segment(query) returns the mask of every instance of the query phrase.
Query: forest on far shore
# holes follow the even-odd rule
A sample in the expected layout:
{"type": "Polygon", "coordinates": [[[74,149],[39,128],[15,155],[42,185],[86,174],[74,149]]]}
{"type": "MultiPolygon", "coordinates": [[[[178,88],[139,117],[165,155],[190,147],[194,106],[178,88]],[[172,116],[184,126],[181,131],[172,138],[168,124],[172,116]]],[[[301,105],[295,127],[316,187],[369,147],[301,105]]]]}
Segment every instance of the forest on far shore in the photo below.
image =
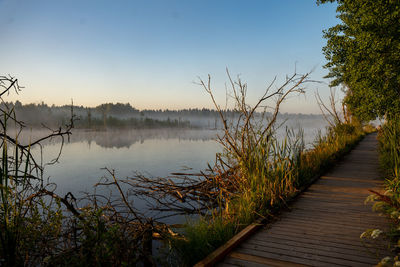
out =
{"type": "MultiPolygon", "coordinates": [[[[56,127],[69,123],[72,113],[74,116],[74,128],[100,130],[110,128],[118,128],[122,129],[126,128],[139,129],[166,128],[197,128],[216,129],[221,127],[220,116],[216,110],[203,108],[204,109],[160,110],[162,109],[154,110],[138,110],[128,103],[107,103],[99,105],[95,107],[88,107],[72,105],[65,105],[61,106],[49,105],[43,102],[39,104],[23,104],[19,101],[3,103],[9,107],[13,107],[18,118],[22,121],[29,127],[36,128],[45,126],[48,127],[56,127]]],[[[283,119],[320,119],[322,115],[314,114],[293,114],[283,113],[278,116],[283,119]]],[[[237,111],[233,110],[223,111],[227,117],[234,117],[237,111]]]]}

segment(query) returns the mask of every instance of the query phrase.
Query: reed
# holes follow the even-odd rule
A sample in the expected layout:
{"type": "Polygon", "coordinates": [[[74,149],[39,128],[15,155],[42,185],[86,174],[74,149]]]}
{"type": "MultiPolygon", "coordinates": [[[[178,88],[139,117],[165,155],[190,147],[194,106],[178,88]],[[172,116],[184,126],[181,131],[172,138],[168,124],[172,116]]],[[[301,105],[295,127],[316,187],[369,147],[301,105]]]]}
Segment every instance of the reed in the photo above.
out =
{"type": "MultiPolygon", "coordinates": [[[[278,96],[275,100],[274,113],[264,113],[256,118],[255,111],[267,98],[266,96],[275,94],[266,92],[257,105],[252,107],[246,103],[246,85],[239,80],[234,83],[228,73],[232,86],[236,110],[239,114],[236,121],[230,122],[216,103],[210,87],[210,82],[200,82],[210,95],[217,109],[220,113],[224,128],[224,133],[217,141],[225,148],[224,153],[217,155],[217,162],[214,168],[218,170],[214,173],[228,173],[230,184],[236,185],[229,188],[230,194],[219,195],[218,207],[212,207],[208,214],[203,216],[199,221],[189,223],[186,228],[185,235],[186,239],[180,240],[174,244],[182,260],[182,265],[191,265],[202,259],[245,227],[259,218],[270,218],[301,190],[345,153],[363,137],[364,133],[360,124],[353,122],[343,122],[339,120],[329,127],[325,136],[319,136],[312,149],[305,149],[302,132],[296,133],[288,129],[282,138],[276,134],[276,123],[279,106],[284,100],[286,96],[296,92],[303,92],[299,88],[307,79],[307,75],[290,78],[288,82],[278,89],[278,96]],[[267,119],[262,121],[259,117],[267,119]]],[[[216,185],[215,188],[224,187],[216,185]]],[[[215,183],[221,180],[215,179],[215,183]]]]}
{"type": "Polygon", "coordinates": [[[207,216],[196,222],[192,222],[187,225],[185,239],[175,244],[185,265],[191,265],[200,260],[224,243],[246,226],[260,218],[270,218],[288,202],[302,188],[307,185],[320,174],[333,165],[335,161],[350,150],[365,134],[358,128],[354,128],[354,132],[348,133],[336,132],[335,128],[331,128],[327,136],[318,138],[312,150],[301,150],[301,136],[297,136],[292,142],[287,136],[282,142],[275,140],[260,144],[260,148],[256,150],[247,162],[241,162],[245,166],[249,166],[249,171],[239,173],[246,176],[239,181],[241,181],[239,189],[230,199],[224,199],[224,205],[213,211],[213,216],[207,216]]]}
{"type": "MultiPolygon", "coordinates": [[[[130,180],[119,181],[112,170],[107,170],[108,178],[95,185],[119,192],[119,197],[93,193],[83,197],[81,206],[76,198],[69,193],[63,197],[56,194],[50,184],[45,183],[41,176],[43,168],[31,154],[31,146],[38,146],[44,139],[68,136],[74,121],[64,130],[58,129],[28,145],[19,144],[18,135],[24,124],[17,120],[12,108],[1,110],[1,147],[2,151],[0,171],[0,265],[13,266],[17,265],[34,266],[46,265],[51,266],[89,265],[100,266],[129,266],[141,263],[148,265],[156,264],[151,252],[151,237],[158,236],[172,244],[173,252],[169,251],[171,260],[165,263],[189,265],[201,259],[259,217],[268,218],[281,208],[319,173],[330,166],[337,158],[362,137],[360,126],[353,123],[338,123],[328,129],[328,134],[318,139],[311,150],[305,150],[302,132],[297,133],[287,130],[283,140],[276,131],[280,104],[290,95],[303,92],[303,83],[307,82],[308,75],[293,74],[284,84],[271,92],[273,82],[253,108],[245,102],[247,85],[238,80],[234,81],[229,77],[234,94],[236,116],[228,120],[227,115],[216,103],[211,91],[210,82],[202,84],[211,96],[221,117],[224,131],[218,140],[225,150],[217,155],[215,165],[206,173],[202,173],[191,180],[186,177],[180,184],[175,178],[148,179],[142,175],[130,180]],[[122,190],[120,183],[130,187],[131,192],[154,198],[167,210],[185,214],[200,214],[200,220],[191,220],[181,234],[173,233],[170,227],[151,218],[146,218],[135,209],[127,193],[122,190]],[[8,125],[14,123],[17,129],[16,137],[11,137],[8,125]],[[271,112],[265,110],[266,100],[276,103],[271,112]]],[[[12,84],[5,89],[13,88],[16,80],[0,77],[12,84]]]]}
{"type": "MultiPolygon", "coordinates": [[[[58,156],[48,164],[54,164],[60,156],[65,137],[69,136],[74,123],[74,118],[72,109],[70,123],[53,131],[49,128],[50,133],[27,144],[20,143],[20,135],[26,125],[17,119],[13,107],[0,99],[0,217],[0,266],[134,266],[140,262],[148,266],[154,263],[151,253],[152,233],[157,232],[160,236],[166,231],[160,225],[153,223],[151,219],[139,214],[123,191],[113,171],[107,170],[108,176],[96,187],[105,187],[110,191],[117,189],[120,194],[117,196],[109,194],[89,193],[77,200],[70,192],[62,197],[55,193],[55,185],[43,179],[44,163],[40,162],[41,155],[35,157],[31,147],[41,148],[41,143],[51,138],[61,138],[61,144],[58,156]]],[[[20,91],[17,79],[10,77],[0,76],[0,96],[5,94],[11,90],[20,91]]]]}
{"type": "Polygon", "coordinates": [[[30,146],[19,145],[18,134],[14,139],[9,136],[16,131],[9,130],[9,124],[17,123],[13,109],[3,110],[3,117],[1,120],[2,131],[1,136],[1,145],[2,154],[0,159],[1,163],[0,172],[0,259],[5,266],[16,266],[29,265],[41,258],[48,253],[53,253],[58,244],[58,237],[61,231],[63,215],[61,211],[61,206],[59,202],[45,197],[40,198],[36,198],[35,193],[40,189],[44,188],[43,181],[40,176],[41,170],[32,157],[30,146]]]}

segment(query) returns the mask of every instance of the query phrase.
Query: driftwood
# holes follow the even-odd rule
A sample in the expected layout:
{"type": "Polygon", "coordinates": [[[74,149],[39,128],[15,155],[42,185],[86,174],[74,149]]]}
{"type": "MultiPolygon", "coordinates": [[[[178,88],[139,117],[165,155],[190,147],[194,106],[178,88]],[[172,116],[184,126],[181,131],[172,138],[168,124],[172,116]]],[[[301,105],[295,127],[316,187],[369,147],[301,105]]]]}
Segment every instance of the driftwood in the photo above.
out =
{"type": "Polygon", "coordinates": [[[210,75],[206,81],[199,79],[199,84],[209,95],[220,116],[223,130],[222,134],[217,136],[217,142],[222,145],[223,153],[217,154],[214,164],[209,166],[208,170],[198,173],[174,173],[169,177],[148,177],[139,173],[134,176],[119,181],[129,187],[129,194],[141,197],[148,201],[149,209],[159,213],[154,218],[161,219],[171,216],[193,214],[206,215],[215,210],[224,209],[226,202],[240,192],[240,187],[243,183],[247,169],[239,164],[247,161],[252,153],[259,147],[260,143],[275,138],[276,122],[280,107],[286,98],[293,94],[304,94],[304,84],[310,82],[308,73],[301,75],[295,73],[287,77],[281,86],[275,87],[276,78],[271,82],[254,106],[246,104],[247,84],[242,82],[239,76],[235,82],[227,70],[231,92],[230,99],[233,99],[233,117],[227,118],[228,102],[223,109],[214,97],[210,75]]]}
{"type": "Polygon", "coordinates": [[[97,234],[97,231],[107,231],[117,225],[119,238],[123,239],[126,250],[118,252],[127,257],[128,262],[139,261],[150,267],[155,264],[151,253],[153,236],[162,239],[166,239],[170,236],[177,236],[169,226],[145,216],[138,211],[123,190],[113,171],[106,169],[109,180],[103,184],[99,183],[95,188],[99,189],[103,186],[117,194],[86,193],[82,198],[76,198],[71,192],[62,197],[55,192],[56,185],[43,179],[43,173],[45,165],[54,164],[58,161],[63,149],[64,142],[69,140],[76,119],[73,113],[73,104],[71,104],[71,117],[68,123],[56,129],[52,129],[43,124],[43,127],[48,130],[48,134],[24,144],[21,137],[26,127],[24,122],[17,119],[13,105],[5,102],[2,98],[13,91],[17,94],[22,88],[14,77],[8,76],[0,76],[0,139],[0,148],[2,149],[1,184],[0,215],[1,213],[0,258],[1,263],[5,257],[7,264],[15,266],[15,261],[23,262],[25,266],[42,266],[45,257],[51,256],[53,265],[62,265],[63,260],[71,255],[77,255],[84,248],[82,242],[88,233],[97,234]],[[48,237],[44,232],[35,242],[35,247],[27,251],[20,251],[24,244],[24,240],[14,239],[19,237],[18,233],[9,236],[6,232],[17,231],[34,215],[39,212],[57,212],[61,204],[63,214],[62,229],[58,236],[52,237],[51,244],[57,244],[50,247],[48,237]],[[42,149],[42,143],[55,138],[59,138],[61,144],[56,157],[49,162],[43,162],[42,149]],[[14,222],[21,223],[17,227],[7,225],[8,218],[12,218],[14,222]],[[36,158],[32,151],[36,146],[41,154],[36,158]],[[98,223],[104,224],[105,229],[99,228],[98,223]],[[15,209],[8,209],[8,205],[14,205],[15,209]],[[9,247],[11,241],[16,247],[9,247]]]}

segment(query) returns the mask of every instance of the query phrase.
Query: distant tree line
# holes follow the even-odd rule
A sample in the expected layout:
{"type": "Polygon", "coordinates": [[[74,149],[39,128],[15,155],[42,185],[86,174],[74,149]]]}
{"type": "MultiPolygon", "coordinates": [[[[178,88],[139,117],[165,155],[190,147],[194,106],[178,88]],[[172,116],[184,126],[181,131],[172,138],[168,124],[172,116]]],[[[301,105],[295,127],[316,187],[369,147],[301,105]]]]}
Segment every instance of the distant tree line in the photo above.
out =
{"type": "Polygon", "coordinates": [[[146,115],[142,112],[132,107],[129,103],[125,104],[119,103],[114,104],[110,103],[104,104],[94,107],[75,106],[69,105],[57,106],[53,105],[49,106],[43,102],[39,104],[24,104],[17,101],[14,103],[6,103],[2,104],[14,108],[16,115],[27,125],[33,127],[40,127],[44,126],[53,127],[59,125],[63,125],[69,121],[73,112],[75,119],[75,128],[92,129],[119,128],[187,128],[191,127],[190,122],[182,119],[173,119],[169,118],[163,119],[152,118],[146,115]]]}
{"type": "MultiPolygon", "coordinates": [[[[59,125],[64,125],[70,120],[72,111],[76,118],[75,127],[83,129],[95,129],[99,130],[109,128],[133,128],[137,129],[156,128],[205,128],[212,129],[219,128],[221,125],[219,114],[216,110],[204,108],[200,109],[190,109],[172,110],[166,109],[150,110],[152,109],[139,110],[135,108],[128,103],[107,103],[99,105],[95,107],[88,107],[72,105],[65,105],[61,106],[49,105],[43,102],[36,104],[23,104],[19,101],[2,103],[14,108],[16,115],[26,124],[31,127],[42,127],[43,124],[49,127],[55,127],[59,125]]],[[[303,114],[290,114],[287,113],[278,115],[283,119],[312,119],[321,115],[303,114]]],[[[226,118],[233,118],[238,115],[238,111],[233,110],[224,111],[226,118]]]]}

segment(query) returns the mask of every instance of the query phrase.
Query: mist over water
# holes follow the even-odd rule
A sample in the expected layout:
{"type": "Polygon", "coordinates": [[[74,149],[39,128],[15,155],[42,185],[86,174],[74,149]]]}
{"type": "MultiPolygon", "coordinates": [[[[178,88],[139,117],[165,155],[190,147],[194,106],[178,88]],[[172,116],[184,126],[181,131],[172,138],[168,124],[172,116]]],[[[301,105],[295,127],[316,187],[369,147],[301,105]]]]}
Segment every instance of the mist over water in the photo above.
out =
{"type": "MultiPolygon", "coordinates": [[[[166,177],[172,173],[181,171],[195,173],[206,169],[208,164],[213,165],[216,153],[222,151],[222,147],[216,140],[218,134],[222,134],[222,130],[198,129],[167,129],[146,129],[90,131],[80,129],[74,130],[69,140],[65,140],[61,156],[58,163],[45,166],[44,178],[57,185],[56,193],[63,195],[70,192],[77,196],[82,196],[84,192],[92,193],[95,185],[103,177],[107,175],[105,168],[115,170],[116,177],[120,179],[133,176],[138,172],[150,177],[166,177]]],[[[310,147],[319,131],[325,132],[326,122],[320,117],[312,119],[289,119],[278,130],[278,136],[283,138],[286,133],[286,126],[296,132],[301,128],[304,133],[304,140],[310,147]]],[[[58,155],[60,144],[60,139],[53,139],[42,145],[43,163],[50,161],[58,155]]],[[[49,133],[44,130],[31,130],[24,133],[21,137],[26,143],[49,133]]],[[[145,201],[135,200],[135,207],[146,212],[145,201]]],[[[32,150],[36,157],[40,157],[40,149],[37,147],[32,150]]],[[[278,125],[284,121],[280,120],[278,125]]]]}
{"type": "MultiPolygon", "coordinates": [[[[59,192],[66,192],[71,191],[75,193],[84,190],[89,190],[105,174],[104,167],[115,170],[118,178],[124,178],[139,172],[152,176],[168,176],[170,173],[191,168],[198,171],[207,168],[207,162],[211,162],[215,158],[215,153],[221,151],[215,140],[216,131],[191,130],[180,133],[173,129],[159,132],[155,130],[138,131],[75,132],[69,143],[65,144],[58,164],[46,166],[46,175],[51,177],[51,181],[57,183],[59,192]]],[[[49,160],[57,154],[59,149],[59,143],[54,142],[43,147],[44,160],[49,160]]]]}

